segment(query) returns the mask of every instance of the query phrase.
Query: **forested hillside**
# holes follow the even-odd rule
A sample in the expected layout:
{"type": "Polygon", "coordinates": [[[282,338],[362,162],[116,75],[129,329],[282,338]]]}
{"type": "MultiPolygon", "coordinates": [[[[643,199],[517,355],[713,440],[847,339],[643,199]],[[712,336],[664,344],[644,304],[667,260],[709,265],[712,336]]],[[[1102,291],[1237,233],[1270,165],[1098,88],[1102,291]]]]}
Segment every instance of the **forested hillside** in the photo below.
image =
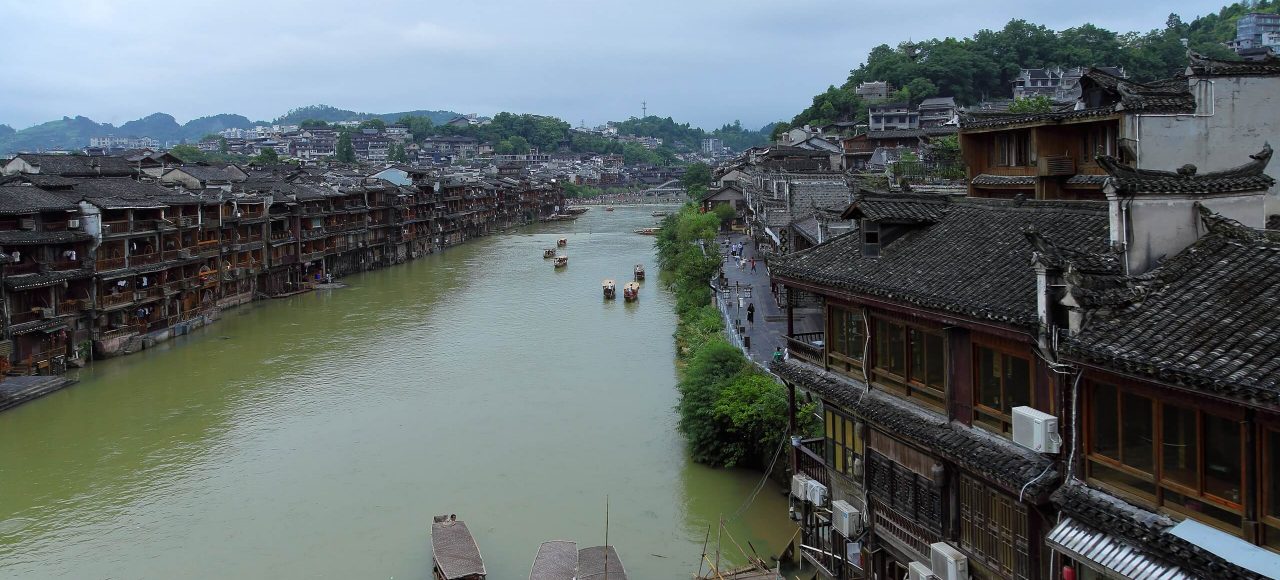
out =
{"type": "Polygon", "coordinates": [[[1210,56],[1228,58],[1234,55],[1222,44],[1234,38],[1236,19],[1249,12],[1280,13],[1280,0],[1259,0],[1249,3],[1235,3],[1186,23],[1178,14],[1170,14],[1162,26],[1145,33],[1133,32],[1119,33],[1088,24],[1057,31],[1024,20],[1012,19],[1000,30],[981,30],[969,37],[936,39],[877,46],[840,86],[832,86],[814,97],[811,105],[787,123],[780,123],[774,132],[805,124],[820,125],[835,121],[866,120],[866,104],[853,91],[863,81],[887,81],[898,89],[895,99],[916,101],[935,96],[953,96],[961,104],[973,104],[988,98],[1010,98],[1011,87],[1021,68],[1088,66],[1123,66],[1131,79],[1147,81],[1174,75],[1186,67],[1185,49],[1180,40],[1186,38],[1191,49],[1210,56]]]}

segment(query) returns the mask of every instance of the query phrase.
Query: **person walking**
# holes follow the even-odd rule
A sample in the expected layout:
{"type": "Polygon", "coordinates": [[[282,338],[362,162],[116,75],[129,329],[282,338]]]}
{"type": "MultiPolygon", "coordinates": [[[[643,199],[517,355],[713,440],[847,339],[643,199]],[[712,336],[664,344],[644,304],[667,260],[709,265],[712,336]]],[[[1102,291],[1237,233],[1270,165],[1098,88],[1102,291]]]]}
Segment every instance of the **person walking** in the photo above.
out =
{"type": "Polygon", "coordinates": [[[750,260],[750,271],[755,273],[756,269],[756,260],[753,256],[750,260]]]}
{"type": "Polygon", "coordinates": [[[754,303],[750,303],[747,308],[747,320],[749,324],[753,324],[754,314],[755,310],[754,303]]]}

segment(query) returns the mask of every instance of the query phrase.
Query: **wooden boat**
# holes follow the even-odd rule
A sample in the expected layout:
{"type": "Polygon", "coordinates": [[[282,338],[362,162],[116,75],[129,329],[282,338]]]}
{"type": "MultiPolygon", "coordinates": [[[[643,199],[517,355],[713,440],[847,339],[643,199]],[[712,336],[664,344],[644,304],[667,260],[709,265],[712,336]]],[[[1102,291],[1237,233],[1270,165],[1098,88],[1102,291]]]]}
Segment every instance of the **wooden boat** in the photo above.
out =
{"type": "Polygon", "coordinates": [[[639,285],[635,282],[628,282],[624,287],[624,299],[629,302],[638,300],[639,285]]]}
{"type": "Polygon", "coordinates": [[[645,269],[643,264],[636,264],[634,267],[634,279],[637,281],[643,281],[645,278],[645,269]]]}
{"type": "Polygon", "coordinates": [[[607,212],[611,212],[615,210],[614,206],[606,206],[605,211],[607,212]]]}
{"type": "Polygon", "coordinates": [[[626,572],[613,546],[596,546],[578,550],[578,580],[604,580],[607,576],[608,580],[627,580],[626,572]]]}
{"type": "Polygon", "coordinates": [[[561,268],[567,266],[568,260],[568,255],[559,255],[554,258],[553,267],[556,268],[561,268]]]}
{"type": "Polygon", "coordinates": [[[464,522],[456,519],[454,515],[434,517],[431,535],[433,551],[434,579],[439,580],[486,580],[486,570],[477,545],[472,535],[464,522]]]}
{"type": "Polygon", "coordinates": [[[656,234],[660,228],[656,227],[650,227],[648,228],[643,228],[635,230],[634,229],[634,233],[645,235],[656,235],[656,234]]]}
{"type": "Polygon", "coordinates": [[[655,211],[651,213],[651,216],[656,217],[664,217],[668,215],[668,213],[664,211],[655,211]]]}
{"type": "Polygon", "coordinates": [[[574,541],[548,541],[540,545],[530,572],[529,580],[574,580],[577,574],[579,565],[579,552],[574,541]]]}
{"type": "Polygon", "coordinates": [[[543,253],[544,258],[554,258],[556,255],[556,248],[545,248],[543,253]]]}
{"type": "Polygon", "coordinates": [[[558,239],[557,244],[558,247],[566,247],[567,245],[567,238],[563,237],[558,239]]]}
{"type": "Polygon", "coordinates": [[[614,299],[616,295],[615,281],[611,279],[606,279],[602,281],[603,295],[604,299],[614,299]]]}
{"type": "Polygon", "coordinates": [[[573,206],[571,207],[567,207],[564,211],[565,214],[574,215],[580,215],[588,211],[590,208],[579,206],[573,206]]]}

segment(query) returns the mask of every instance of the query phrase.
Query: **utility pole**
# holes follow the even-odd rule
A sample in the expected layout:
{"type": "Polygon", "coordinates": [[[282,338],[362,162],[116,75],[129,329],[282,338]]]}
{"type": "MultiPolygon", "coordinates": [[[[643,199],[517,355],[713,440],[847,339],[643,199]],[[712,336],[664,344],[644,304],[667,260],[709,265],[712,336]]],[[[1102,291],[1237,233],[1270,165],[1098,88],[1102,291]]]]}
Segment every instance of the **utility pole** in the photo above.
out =
{"type": "Polygon", "coordinates": [[[647,101],[642,101],[642,118],[643,118],[647,117],[647,101]]]}

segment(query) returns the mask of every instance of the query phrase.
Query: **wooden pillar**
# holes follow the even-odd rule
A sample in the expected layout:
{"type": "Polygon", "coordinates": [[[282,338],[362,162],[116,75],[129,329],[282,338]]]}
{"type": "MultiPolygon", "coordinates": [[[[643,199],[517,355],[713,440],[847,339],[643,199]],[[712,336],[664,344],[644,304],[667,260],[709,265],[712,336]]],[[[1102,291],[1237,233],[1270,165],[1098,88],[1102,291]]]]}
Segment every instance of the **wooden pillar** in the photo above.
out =
{"type": "Polygon", "coordinates": [[[783,287],[786,292],[786,304],[787,326],[787,336],[789,337],[794,336],[794,318],[793,311],[794,305],[793,292],[791,288],[784,285],[783,287]]]}

